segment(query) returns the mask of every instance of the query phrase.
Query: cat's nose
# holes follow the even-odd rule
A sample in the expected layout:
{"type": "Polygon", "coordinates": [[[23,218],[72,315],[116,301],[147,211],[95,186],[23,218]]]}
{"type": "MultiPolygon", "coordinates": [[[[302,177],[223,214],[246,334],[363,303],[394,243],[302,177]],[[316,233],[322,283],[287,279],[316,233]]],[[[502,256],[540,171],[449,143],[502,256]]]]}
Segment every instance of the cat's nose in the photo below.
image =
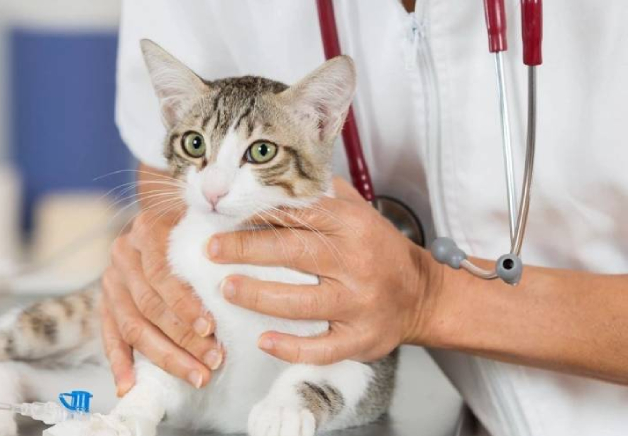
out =
{"type": "Polygon", "coordinates": [[[216,208],[220,200],[225,197],[228,193],[228,191],[227,190],[219,191],[211,191],[205,190],[204,189],[203,194],[205,198],[212,207],[214,209],[216,208]]]}

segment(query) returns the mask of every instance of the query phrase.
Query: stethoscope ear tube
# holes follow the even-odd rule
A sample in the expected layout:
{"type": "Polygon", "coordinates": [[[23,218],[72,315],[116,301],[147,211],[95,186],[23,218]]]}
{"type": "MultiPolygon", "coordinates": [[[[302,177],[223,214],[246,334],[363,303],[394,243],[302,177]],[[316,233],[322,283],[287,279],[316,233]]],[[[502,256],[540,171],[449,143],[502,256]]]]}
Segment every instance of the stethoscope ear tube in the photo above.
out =
{"type": "MultiPolygon", "coordinates": [[[[528,101],[526,151],[523,186],[514,231],[514,238],[511,231],[511,252],[501,256],[497,261],[493,270],[486,270],[472,263],[451,238],[437,238],[431,246],[431,251],[435,260],[456,269],[463,268],[472,274],[484,279],[494,279],[499,277],[508,284],[515,285],[520,281],[523,271],[523,265],[520,256],[529,211],[530,191],[532,178],[536,143],[537,100],[536,95],[536,66],[542,63],[541,43],[542,39],[542,0],[521,0],[522,18],[523,62],[528,66],[528,101]]],[[[489,36],[489,48],[491,52],[496,51],[500,43],[498,30],[506,29],[502,0],[485,0],[487,25],[489,36]]],[[[506,46],[505,35],[502,46],[506,46]]]]}
{"type": "MultiPolygon", "coordinates": [[[[352,107],[349,107],[342,133],[343,141],[347,158],[350,175],[354,186],[367,201],[373,202],[375,196],[372,182],[368,168],[363,153],[359,135],[352,107]]],[[[330,59],[341,55],[340,45],[336,28],[337,29],[333,7],[332,0],[317,0],[317,7],[321,34],[325,58],[330,59]]]]}
{"type": "MultiPolygon", "coordinates": [[[[390,197],[375,195],[368,167],[363,153],[358,130],[352,108],[350,107],[347,114],[342,135],[350,173],[353,185],[364,198],[386,218],[394,224],[396,228],[417,245],[424,246],[424,234],[420,221],[408,206],[400,201],[390,197]]],[[[323,47],[326,59],[330,59],[341,54],[340,46],[336,24],[332,0],[317,0],[317,7],[323,47]]]]}
{"type": "Polygon", "coordinates": [[[521,0],[522,31],[523,49],[523,60],[525,65],[532,66],[539,66],[542,62],[542,0],[521,0]]]}

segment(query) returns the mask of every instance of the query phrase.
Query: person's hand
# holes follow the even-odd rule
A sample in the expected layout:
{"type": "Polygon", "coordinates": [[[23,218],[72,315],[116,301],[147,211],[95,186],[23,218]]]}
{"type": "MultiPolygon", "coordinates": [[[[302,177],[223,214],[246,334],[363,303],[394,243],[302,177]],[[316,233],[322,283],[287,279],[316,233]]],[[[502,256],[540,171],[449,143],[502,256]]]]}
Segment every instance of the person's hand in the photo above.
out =
{"type": "Polygon", "coordinates": [[[192,385],[198,388],[207,384],[211,376],[211,371],[217,369],[222,362],[223,354],[213,335],[214,323],[211,315],[205,312],[200,301],[189,287],[181,282],[171,273],[167,260],[168,237],[176,222],[175,215],[162,216],[157,212],[142,212],[134,221],[131,232],[117,238],[112,249],[111,264],[103,275],[103,296],[101,308],[103,341],[117,387],[119,396],[124,395],[134,384],[133,357],[132,350],[135,349],[161,368],[175,376],[186,380],[192,385]]]}
{"type": "Polygon", "coordinates": [[[222,282],[221,289],[226,299],[236,305],[276,317],[301,320],[329,320],[331,326],[325,334],[311,338],[303,338],[277,332],[266,332],[259,339],[259,347],[271,355],[293,363],[329,364],[346,359],[369,361],[383,357],[404,341],[416,343],[425,329],[426,315],[430,310],[432,297],[427,292],[441,274],[427,252],[415,245],[400,233],[352,188],[347,182],[337,179],[335,183],[336,198],[325,198],[311,208],[265,214],[264,218],[278,228],[213,235],[208,244],[207,253],[213,262],[284,266],[320,276],[320,285],[293,285],[261,281],[246,276],[229,276],[222,282]]]}

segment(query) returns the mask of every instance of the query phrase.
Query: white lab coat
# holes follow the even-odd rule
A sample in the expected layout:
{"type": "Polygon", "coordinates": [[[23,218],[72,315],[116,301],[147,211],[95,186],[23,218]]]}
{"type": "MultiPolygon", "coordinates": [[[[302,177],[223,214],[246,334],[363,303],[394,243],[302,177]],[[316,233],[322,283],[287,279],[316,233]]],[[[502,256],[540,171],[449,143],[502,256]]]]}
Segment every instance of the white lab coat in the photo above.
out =
{"type": "MultiPolygon", "coordinates": [[[[357,61],[358,91],[354,106],[366,156],[377,192],[401,198],[421,216],[430,239],[435,234],[452,236],[464,250],[477,256],[495,258],[507,251],[509,243],[494,64],[488,52],[482,2],[465,0],[417,0],[416,15],[407,14],[399,0],[336,0],[335,5],[342,49],[357,61]]],[[[610,273],[628,272],[628,145],[625,137],[628,113],[628,1],[554,0],[545,2],[544,63],[538,71],[539,93],[538,146],[529,223],[522,255],[526,263],[610,273]]],[[[138,41],[145,37],[154,39],[207,79],[246,74],[261,75],[292,83],[324,61],[314,0],[125,0],[123,8],[118,71],[117,122],[124,140],[142,162],[162,168],[161,144],[164,132],[153,92],[141,58],[138,41]]],[[[578,377],[501,363],[451,352],[435,351],[437,361],[494,436],[625,436],[628,432],[628,388],[578,377]]],[[[520,187],[524,155],[526,75],[521,59],[519,2],[508,0],[509,50],[506,55],[517,180],[520,187]]],[[[340,174],[347,174],[342,148],[337,146],[336,166],[340,174]]]]}

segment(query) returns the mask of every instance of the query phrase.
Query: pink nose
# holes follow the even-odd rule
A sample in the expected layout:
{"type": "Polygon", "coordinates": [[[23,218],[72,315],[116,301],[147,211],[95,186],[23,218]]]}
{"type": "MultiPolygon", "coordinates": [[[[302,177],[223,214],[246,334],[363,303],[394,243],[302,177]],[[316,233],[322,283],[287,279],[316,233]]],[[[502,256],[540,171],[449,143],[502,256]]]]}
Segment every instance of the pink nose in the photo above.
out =
{"type": "Polygon", "coordinates": [[[214,210],[217,206],[219,201],[223,198],[228,194],[228,191],[203,191],[203,194],[205,198],[212,207],[214,210]]]}

